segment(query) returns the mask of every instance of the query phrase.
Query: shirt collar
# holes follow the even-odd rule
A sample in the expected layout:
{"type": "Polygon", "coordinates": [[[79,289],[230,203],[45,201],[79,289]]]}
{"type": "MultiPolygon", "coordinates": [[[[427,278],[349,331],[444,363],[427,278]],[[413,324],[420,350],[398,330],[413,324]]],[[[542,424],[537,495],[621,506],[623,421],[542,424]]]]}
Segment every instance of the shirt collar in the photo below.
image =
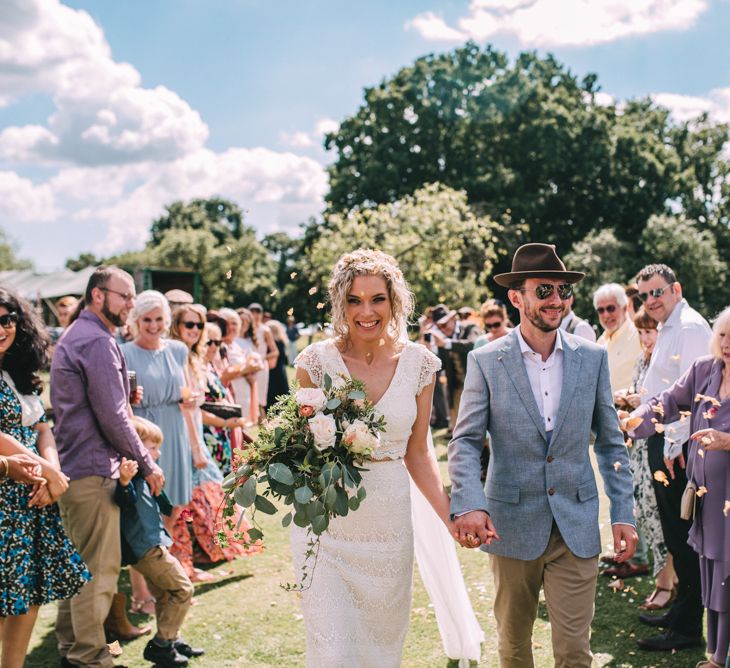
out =
{"type": "Polygon", "coordinates": [[[628,315],[621,326],[611,334],[606,331],[605,330],[604,335],[607,341],[610,340],[617,339],[624,334],[631,324],[628,315]]]}
{"type": "Polygon", "coordinates": [[[679,322],[681,318],[681,314],[684,309],[688,304],[687,300],[683,298],[675,307],[667,320],[663,323],[659,323],[657,329],[660,330],[666,327],[671,327],[675,325],[679,322]]]}
{"type": "MultiPolygon", "coordinates": [[[[521,333],[521,326],[515,327],[516,336],[519,342],[520,350],[523,355],[526,353],[537,354],[528,344],[521,333]]],[[[561,335],[560,331],[557,331],[556,339],[554,348],[550,356],[551,357],[558,351],[563,351],[562,335],[561,335]]]]}

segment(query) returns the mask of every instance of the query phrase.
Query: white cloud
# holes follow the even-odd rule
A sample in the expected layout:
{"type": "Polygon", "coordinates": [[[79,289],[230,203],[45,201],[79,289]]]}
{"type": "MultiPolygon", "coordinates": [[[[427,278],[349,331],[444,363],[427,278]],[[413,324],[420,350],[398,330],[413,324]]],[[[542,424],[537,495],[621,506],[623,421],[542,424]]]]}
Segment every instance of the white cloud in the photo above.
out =
{"type": "Polygon", "coordinates": [[[302,131],[293,132],[291,133],[283,131],[280,134],[280,139],[282,143],[293,148],[310,148],[316,144],[310,134],[302,131]]]}
{"type": "Polygon", "coordinates": [[[75,164],[86,165],[124,163],[142,160],[172,160],[203,146],[209,132],[200,115],[174,92],[161,85],[152,89],[140,87],[140,74],[130,64],[114,62],[102,31],[87,13],[64,6],[57,0],[3,0],[3,22],[0,27],[0,104],[11,104],[13,100],[30,93],[45,93],[53,97],[57,111],[49,118],[48,127],[37,126],[9,127],[0,134],[0,158],[32,164],[75,164]]]}
{"type": "Polygon", "coordinates": [[[407,22],[406,28],[415,30],[427,40],[457,42],[471,39],[482,41],[500,34],[514,35],[523,45],[534,47],[581,46],[606,43],[627,37],[671,30],[686,30],[708,8],[708,0],[471,0],[468,15],[456,19],[456,27],[450,25],[440,16],[432,12],[421,13],[407,22]]]}
{"type": "Polygon", "coordinates": [[[322,148],[324,137],[327,133],[336,131],[339,127],[339,123],[333,119],[326,117],[317,119],[313,131],[281,132],[279,136],[280,142],[287,147],[303,149],[322,148]]]}
{"type": "Polygon", "coordinates": [[[57,215],[52,188],[47,184],[36,186],[29,180],[9,171],[0,171],[0,220],[18,225],[29,222],[44,222],[54,220],[57,215]]]}
{"type": "Polygon", "coordinates": [[[655,103],[669,109],[676,120],[681,121],[686,121],[694,119],[703,113],[708,113],[711,119],[717,122],[730,123],[730,87],[711,90],[706,97],[693,96],[671,93],[656,93],[651,96],[655,103]]]}

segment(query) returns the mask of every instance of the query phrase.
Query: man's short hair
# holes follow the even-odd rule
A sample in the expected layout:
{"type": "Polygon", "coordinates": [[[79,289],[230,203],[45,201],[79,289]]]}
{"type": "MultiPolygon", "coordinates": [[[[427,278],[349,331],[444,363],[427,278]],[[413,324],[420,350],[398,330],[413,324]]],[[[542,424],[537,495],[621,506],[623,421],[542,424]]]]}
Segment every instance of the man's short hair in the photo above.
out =
{"type": "Polygon", "coordinates": [[[601,286],[594,292],[593,299],[594,308],[596,308],[599,301],[612,298],[615,299],[619,307],[625,307],[628,303],[628,299],[624,288],[620,285],[616,283],[609,283],[601,286]]]}
{"type": "Polygon", "coordinates": [[[88,305],[92,303],[92,289],[105,287],[113,275],[131,278],[128,273],[116,266],[112,265],[106,266],[100,264],[94,271],[89,278],[86,288],[84,298],[85,304],[88,305]]]}
{"type": "Polygon", "coordinates": [[[639,273],[637,277],[637,282],[650,280],[654,275],[658,275],[665,279],[668,284],[670,284],[678,281],[673,270],[667,265],[659,263],[660,264],[651,264],[644,267],[639,273]]]}

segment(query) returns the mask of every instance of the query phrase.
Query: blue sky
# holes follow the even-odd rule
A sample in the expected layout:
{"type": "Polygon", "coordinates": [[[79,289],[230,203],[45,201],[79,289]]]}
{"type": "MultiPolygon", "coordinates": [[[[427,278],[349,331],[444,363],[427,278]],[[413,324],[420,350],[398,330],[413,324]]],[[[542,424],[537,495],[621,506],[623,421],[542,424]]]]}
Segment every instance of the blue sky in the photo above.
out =
{"type": "Polygon", "coordinates": [[[730,22],[730,0],[473,0],[384,2],[217,0],[83,0],[61,3],[56,0],[0,0],[0,226],[18,243],[19,252],[45,270],[61,266],[66,258],[88,250],[103,254],[142,246],[150,221],[173,199],[222,194],[248,210],[248,222],[263,232],[275,229],[296,230],[297,224],[320,212],[327,182],[323,169],[329,158],[321,148],[322,133],[354,111],[362,100],[362,91],[426,53],[448,50],[470,38],[514,54],[525,49],[549,50],[576,73],[597,72],[604,91],[616,99],[652,95],[684,119],[706,109],[719,120],[730,120],[730,42],[724,33],[730,22]]]}

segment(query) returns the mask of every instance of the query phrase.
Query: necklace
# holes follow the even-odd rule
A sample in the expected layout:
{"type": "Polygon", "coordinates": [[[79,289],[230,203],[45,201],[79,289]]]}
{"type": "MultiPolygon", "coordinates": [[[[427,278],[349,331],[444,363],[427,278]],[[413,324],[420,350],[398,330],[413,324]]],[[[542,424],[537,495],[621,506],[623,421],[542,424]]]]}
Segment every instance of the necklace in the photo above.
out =
{"type": "Polygon", "coordinates": [[[365,361],[368,366],[371,366],[374,360],[374,353],[370,352],[366,352],[365,355],[365,361]]]}

